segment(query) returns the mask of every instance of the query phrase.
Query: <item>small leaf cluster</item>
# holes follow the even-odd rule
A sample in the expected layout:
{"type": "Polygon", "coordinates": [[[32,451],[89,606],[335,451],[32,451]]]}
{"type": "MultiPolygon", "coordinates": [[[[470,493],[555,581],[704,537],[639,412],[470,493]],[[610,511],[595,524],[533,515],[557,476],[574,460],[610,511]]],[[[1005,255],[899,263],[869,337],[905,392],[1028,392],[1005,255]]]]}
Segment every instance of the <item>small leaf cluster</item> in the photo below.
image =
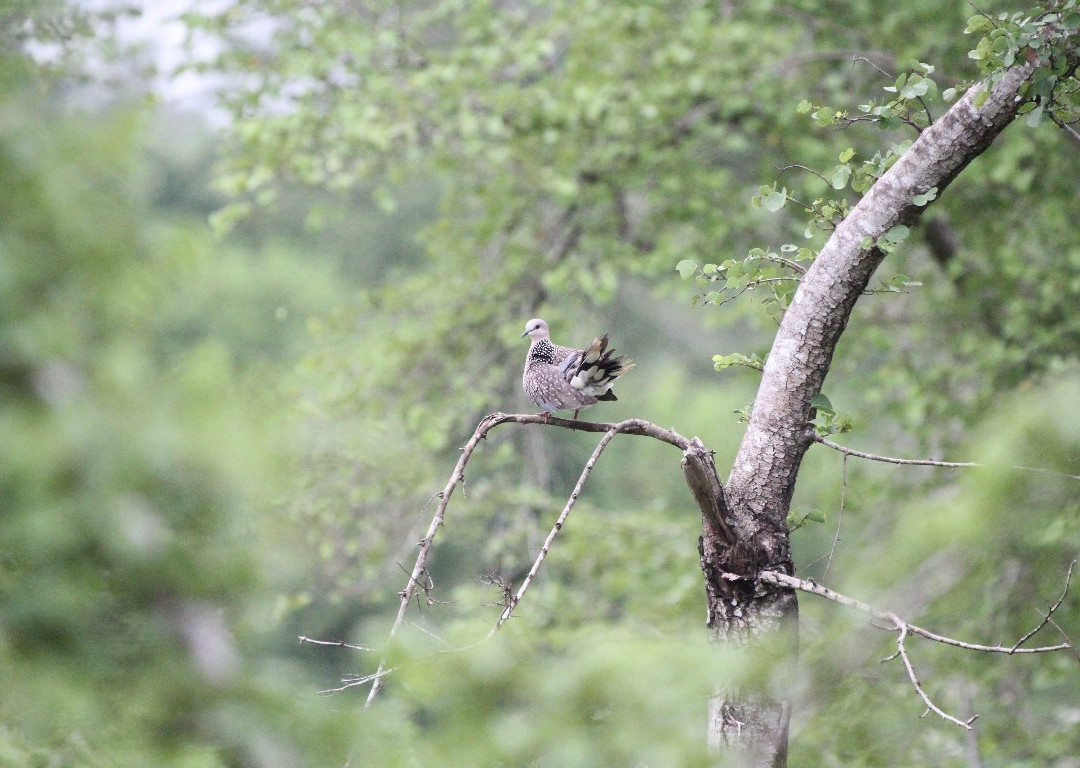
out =
{"type": "Polygon", "coordinates": [[[719,264],[707,263],[699,267],[698,263],[691,259],[683,259],[675,266],[683,280],[693,277],[706,292],[693,296],[692,305],[701,303],[719,306],[733,300],[748,291],[760,288],[765,290],[763,301],[769,314],[778,318],[789,305],[799,281],[799,276],[806,270],[798,262],[808,262],[816,258],[817,252],[807,247],[798,247],[792,244],[785,244],[779,249],[783,256],[771,250],[752,248],[744,259],[728,259],[719,264]]]}
{"type": "Polygon", "coordinates": [[[787,516],[787,524],[790,531],[796,530],[810,523],[824,524],[827,519],[826,513],[822,510],[810,508],[812,509],[792,509],[787,516]]]}
{"type": "Polygon", "coordinates": [[[1070,55],[1074,42],[1070,40],[1080,28],[1080,11],[1077,0],[1047,3],[1041,13],[1021,12],[992,15],[980,13],[969,18],[964,33],[980,35],[975,47],[968,52],[968,57],[977,62],[980,70],[986,77],[985,86],[974,97],[974,106],[982,106],[989,93],[989,87],[1009,68],[1024,61],[1037,62],[1037,67],[1022,92],[1032,105],[1025,108],[1028,126],[1037,126],[1048,109],[1066,113],[1059,117],[1066,122],[1075,121],[1078,106],[1076,97],[1080,86],[1075,76],[1075,54],[1070,55]]]}
{"type": "Polygon", "coordinates": [[[727,355],[714,355],[712,359],[714,364],[714,369],[718,371],[731,367],[740,366],[762,371],[764,367],[764,359],[755,353],[748,356],[740,353],[735,353],[727,355]]]}
{"type": "Polygon", "coordinates": [[[825,437],[834,434],[844,433],[852,430],[853,424],[851,416],[847,414],[838,414],[827,396],[819,392],[811,401],[813,417],[811,423],[818,436],[825,437]]]}
{"type": "Polygon", "coordinates": [[[858,107],[858,114],[853,114],[846,110],[838,110],[825,106],[816,105],[805,99],[796,108],[800,114],[808,114],[822,125],[831,126],[843,126],[861,122],[877,123],[885,130],[897,129],[907,126],[919,131],[932,124],[932,117],[926,102],[939,100],[938,86],[930,76],[934,71],[933,65],[917,61],[912,63],[911,69],[898,75],[891,85],[882,88],[888,95],[878,100],[872,100],[858,107]]]}
{"type": "MultiPolygon", "coordinates": [[[[804,233],[805,237],[809,239],[820,233],[827,235],[833,231],[848,213],[851,204],[844,198],[819,197],[808,203],[798,199],[785,187],[778,188],[778,182],[770,186],[761,186],[751,200],[753,205],[774,213],[785,207],[789,201],[801,208],[809,217],[804,233]]],[[[831,172],[829,178],[810,169],[812,173],[828,183],[833,189],[842,190],[852,178],[852,167],[843,159],[831,172]]],[[[853,149],[840,153],[842,157],[848,152],[854,153],[853,149]]]]}

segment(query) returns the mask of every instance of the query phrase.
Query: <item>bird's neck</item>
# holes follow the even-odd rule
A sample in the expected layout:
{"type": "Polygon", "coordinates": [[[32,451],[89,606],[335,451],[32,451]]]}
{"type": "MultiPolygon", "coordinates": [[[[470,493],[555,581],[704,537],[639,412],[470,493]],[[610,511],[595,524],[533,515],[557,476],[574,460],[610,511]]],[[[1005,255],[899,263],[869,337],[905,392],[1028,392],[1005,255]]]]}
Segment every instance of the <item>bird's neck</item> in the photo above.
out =
{"type": "Polygon", "coordinates": [[[531,346],[528,358],[530,362],[538,362],[553,363],[555,356],[555,348],[549,339],[540,339],[533,342],[531,346]]]}

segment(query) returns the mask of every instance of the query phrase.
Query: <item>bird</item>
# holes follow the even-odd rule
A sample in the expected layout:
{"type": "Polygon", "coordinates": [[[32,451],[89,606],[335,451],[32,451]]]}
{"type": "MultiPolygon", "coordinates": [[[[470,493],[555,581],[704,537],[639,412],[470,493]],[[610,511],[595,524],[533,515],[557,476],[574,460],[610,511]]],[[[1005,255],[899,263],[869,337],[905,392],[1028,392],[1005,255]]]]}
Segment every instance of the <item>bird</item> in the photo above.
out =
{"type": "Polygon", "coordinates": [[[584,350],[552,344],[548,325],[543,319],[535,318],[527,322],[522,337],[528,336],[531,341],[522,378],[525,393],[533,403],[540,407],[547,418],[559,410],[574,410],[574,421],[582,409],[599,401],[618,400],[611,388],[614,380],[634,367],[634,362],[607,349],[609,341],[607,334],[597,338],[584,350]]]}

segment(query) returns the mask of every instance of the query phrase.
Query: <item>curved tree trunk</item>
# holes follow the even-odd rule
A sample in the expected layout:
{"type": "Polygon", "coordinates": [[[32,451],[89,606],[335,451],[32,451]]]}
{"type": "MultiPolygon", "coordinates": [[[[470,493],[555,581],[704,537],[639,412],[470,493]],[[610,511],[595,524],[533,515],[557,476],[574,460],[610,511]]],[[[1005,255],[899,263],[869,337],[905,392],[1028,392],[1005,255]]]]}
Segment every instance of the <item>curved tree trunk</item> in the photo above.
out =
{"type": "MultiPolygon", "coordinates": [[[[723,519],[718,523],[705,519],[700,558],[706,578],[709,629],[716,640],[741,646],[777,639],[787,659],[797,656],[797,601],[793,591],[760,584],[756,576],[763,568],[793,573],[786,520],[800,464],[810,442],[807,430],[812,398],[820,391],[836,346],[856,302],[885,255],[876,247],[865,247],[899,224],[912,225],[925,210],[911,200],[935,186],[941,192],[1013,119],[1022,104],[1018,91],[1035,69],[1031,63],[1012,68],[992,86],[984,105],[976,109],[972,100],[983,85],[975,85],[938,121],[923,131],[911,148],[878,180],[835,231],[801,281],[772,345],[747,429],[718,505],[723,519]]],[[[745,765],[786,766],[788,707],[781,692],[727,690],[718,692],[709,707],[709,744],[745,765]]]]}

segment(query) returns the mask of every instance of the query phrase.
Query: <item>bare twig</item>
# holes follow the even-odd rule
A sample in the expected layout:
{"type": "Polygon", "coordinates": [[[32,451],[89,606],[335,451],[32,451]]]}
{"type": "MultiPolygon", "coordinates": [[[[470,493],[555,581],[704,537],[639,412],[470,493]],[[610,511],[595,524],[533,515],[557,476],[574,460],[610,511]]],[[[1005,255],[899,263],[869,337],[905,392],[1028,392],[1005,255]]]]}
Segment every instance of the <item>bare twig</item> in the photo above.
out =
{"type": "Polygon", "coordinates": [[[827,187],[832,187],[831,181],[817,171],[807,166],[799,164],[790,164],[783,167],[777,168],[776,180],[778,180],[783,173],[791,169],[799,169],[807,172],[817,177],[826,183],[827,187]]]}
{"type": "MultiPolygon", "coordinates": [[[[386,644],[387,649],[404,621],[409,604],[426,572],[426,564],[436,534],[442,526],[449,501],[456,487],[463,483],[465,467],[476,448],[492,428],[507,423],[530,424],[558,427],[580,431],[647,436],[686,450],[692,446],[692,441],[675,432],[642,419],[628,419],[614,424],[589,422],[552,417],[547,414],[512,414],[497,412],[483,418],[464,447],[445,487],[438,495],[439,501],[426,534],[420,542],[417,559],[405,587],[399,594],[400,599],[398,611],[389,631],[386,644]]],[[[372,683],[366,702],[369,706],[381,688],[387,658],[385,652],[376,673],[363,679],[372,683]]],[[[348,687],[362,683],[352,682],[348,687]]]]}
{"type": "Polygon", "coordinates": [[[767,260],[780,264],[789,268],[801,275],[806,274],[806,268],[799,264],[793,260],[774,254],[766,253],[761,257],[767,260]]]}
{"type": "Polygon", "coordinates": [[[327,641],[314,639],[303,635],[301,635],[298,640],[303,644],[311,644],[323,646],[329,646],[346,648],[359,651],[372,651],[377,650],[369,646],[352,644],[342,641],[327,641]]]}
{"type": "Polygon", "coordinates": [[[564,507],[544,542],[530,570],[516,593],[505,607],[495,625],[487,636],[493,636],[509,618],[531,584],[548,554],[552,543],[564,524],[582,491],[588,477],[604,449],[618,433],[618,429],[613,427],[601,439],[586,463],[564,507]]]}
{"type": "MultiPolygon", "coordinates": [[[[497,423],[489,417],[480,423],[471,438],[461,450],[461,454],[448,482],[439,496],[439,501],[425,537],[421,540],[418,557],[405,587],[400,593],[400,600],[398,612],[387,637],[387,648],[404,620],[409,604],[421,577],[426,570],[427,558],[437,531],[442,526],[446,508],[456,486],[463,480],[465,467],[474,450],[490,429],[497,423]]],[[[385,653],[380,662],[365,704],[370,705],[381,687],[386,658],[385,653]]]]}
{"type": "MultiPolygon", "coordinates": [[[[984,468],[989,465],[976,462],[952,462],[927,459],[906,459],[887,456],[861,451],[844,446],[822,437],[809,428],[808,435],[811,440],[845,455],[880,462],[898,465],[915,466],[931,466],[945,468],[984,468]]],[[[1039,467],[1033,467],[1021,465],[1010,465],[1009,469],[1035,473],[1045,474],[1068,479],[1080,481],[1080,475],[1067,473],[1039,467]]]]}
{"type": "Polygon", "coordinates": [[[897,458],[865,452],[843,446],[819,435],[811,430],[809,435],[813,441],[837,451],[845,455],[875,461],[900,465],[925,466],[931,466],[947,468],[961,468],[982,467],[986,465],[974,462],[950,462],[927,459],[909,459],[897,458]]]}
{"type": "MultiPolygon", "coordinates": [[[[811,580],[805,580],[775,571],[762,571],[759,575],[759,581],[788,587],[816,595],[858,611],[885,625],[886,630],[895,624],[896,615],[836,592],[811,580]]],[[[1008,655],[1045,653],[1066,650],[1072,646],[1068,642],[1050,646],[1042,646],[1034,648],[1019,648],[999,645],[993,646],[966,642],[938,634],[916,625],[904,622],[908,632],[939,643],[974,651],[1000,653],[1008,655]]]]}
{"type": "Polygon", "coordinates": [[[1077,561],[1075,558],[1069,565],[1063,590],[1056,602],[1049,606],[1047,613],[1043,617],[1042,622],[1018,640],[1013,647],[1013,651],[1017,649],[1024,643],[1038,632],[1050,622],[1053,614],[1060,606],[1063,602],[1067,594],[1070,585],[1071,579],[1077,561]]]}
{"type": "MultiPolygon", "coordinates": [[[[1056,645],[1025,649],[1017,647],[1049,623],[1057,627],[1050,616],[1062,603],[1068,588],[1075,562],[1069,568],[1065,589],[1062,595],[1051,607],[1043,622],[1012,647],[975,644],[939,635],[905,621],[896,614],[882,610],[824,587],[815,582],[798,578],[774,571],[762,571],[758,577],[759,581],[792,588],[820,596],[868,615],[872,625],[879,629],[897,632],[897,651],[883,661],[900,658],[912,685],[928,709],[947,721],[969,730],[977,714],[964,721],[946,713],[933,702],[923,688],[914,670],[905,645],[907,637],[912,634],[937,642],[974,651],[993,652],[1008,654],[1041,653],[1068,650],[1077,655],[1076,650],[1066,636],[1066,642],[1056,645]]],[[[733,573],[725,577],[736,580],[741,578],[733,573]]]]}
{"type": "Polygon", "coordinates": [[[1078,663],[1080,665],[1080,651],[1078,651],[1076,645],[1060,626],[1052,619],[1048,619],[1048,623],[1058,632],[1069,646],[1069,650],[1078,663]]]}
{"type": "Polygon", "coordinates": [[[875,63],[865,56],[861,55],[854,55],[851,58],[853,68],[855,63],[859,62],[863,62],[867,64],[890,81],[895,80],[895,76],[892,75],[887,71],[875,63]]]}
{"type": "Polygon", "coordinates": [[[898,655],[906,670],[913,687],[928,709],[947,721],[955,724],[967,730],[971,730],[971,724],[978,716],[974,715],[964,722],[941,710],[928,696],[919,681],[906,651],[905,642],[909,626],[897,617],[894,617],[898,631],[897,644],[897,652],[891,659],[898,655]]]}
{"type": "Polygon", "coordinates": [[[849,456],[843,456],[842,473],[842,480],[840,494],[840,501],[836,531],[828,556],[825,568],[822,575],[823,580],[827,578],[834,556],[836,548],[840,538],[845,502],[847,479],[847,465],[849,456]]]}
{"type": "Polygon", "coordinates": [[[422,633],[430,637],[437,642],[448,648],[452,647],[449,641],[417,623],[410,620],[409,624],[422,633]]]}
{"type": "Polygon", "coordinates": [[[342,679],[342,685],[336,688],[322,690],[318,693],[326,695],[343,692],[351,688],[364,685],[370,682],[377,682],[394,671],[396,668],[380,668],[379,672],[364,676],[348,676],[342,679]]]}

